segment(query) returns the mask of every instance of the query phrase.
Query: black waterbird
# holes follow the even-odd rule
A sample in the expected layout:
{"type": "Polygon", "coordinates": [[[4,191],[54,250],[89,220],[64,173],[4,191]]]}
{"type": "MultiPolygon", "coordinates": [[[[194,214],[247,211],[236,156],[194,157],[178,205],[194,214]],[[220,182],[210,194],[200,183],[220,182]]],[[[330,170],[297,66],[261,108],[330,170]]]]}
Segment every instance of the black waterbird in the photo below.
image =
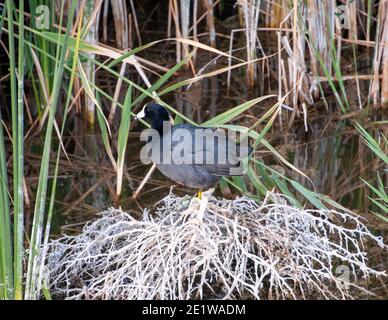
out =
{"type": "Polygon", "coordinates": [[[161,105],[156,103],[150,103],[145,105],[141,112],[136,115],[136,119],[145,119],[150,120],[152,129],[160,135],[157,139],[154,137],[148,139],[147,144],[153,150],[151,159],[162,174],[181,185],[191,188],[199,189],[198,197],[201,198],[201,193],[203,189],[208,188],[214,185],[220,180],[222,176],[240,176],[244,174],[242,168],[241,159],[248,156],[253,150],[250,146],[246,145],[246,149],[242,148],[243,143],[238,143],[221,131],[215,128],[209,128],[187,124],[172,125],[172,119],[167,109],[161,105]],[[162,158],[165,153],[170,153],[173,157],[162,158]],[[176,136],[187,139],[183,139],[175,140],[176,136]],[[160,151],[155,158],[154,151],[160,151]],[[181,159],[175,161],[177,156],[181,159]]]}

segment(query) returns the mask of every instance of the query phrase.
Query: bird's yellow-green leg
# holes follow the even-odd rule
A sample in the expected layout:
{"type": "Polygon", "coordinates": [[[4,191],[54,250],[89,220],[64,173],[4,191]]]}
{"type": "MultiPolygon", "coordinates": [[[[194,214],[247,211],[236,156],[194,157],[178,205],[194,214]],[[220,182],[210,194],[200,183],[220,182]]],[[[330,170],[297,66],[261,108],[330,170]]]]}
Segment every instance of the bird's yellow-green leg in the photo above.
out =
{"type": "Polygon", "coordinates": [[[199,190],[197,195],[198,199],[202,200],[202,190],[199,190]]]}

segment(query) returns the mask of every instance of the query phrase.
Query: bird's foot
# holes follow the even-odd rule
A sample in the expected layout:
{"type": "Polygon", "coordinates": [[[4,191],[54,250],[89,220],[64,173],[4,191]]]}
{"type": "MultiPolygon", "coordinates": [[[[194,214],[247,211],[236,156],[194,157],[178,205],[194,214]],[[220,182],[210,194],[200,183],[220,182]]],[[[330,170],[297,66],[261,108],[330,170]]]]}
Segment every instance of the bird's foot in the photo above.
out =
{"type": "Polygon", "coordinates": [[[208,203],[210,198],[214,191],[214,188],[212,188],[207,191],[203,193],[201,192],[200,191],[201,197],[197,197],[200,199],[200,207],[198,211],[197,212],[196,218],[199,222],[200,225],[202,225],[204,216],[206,212],[208,207],[208,203]]]}

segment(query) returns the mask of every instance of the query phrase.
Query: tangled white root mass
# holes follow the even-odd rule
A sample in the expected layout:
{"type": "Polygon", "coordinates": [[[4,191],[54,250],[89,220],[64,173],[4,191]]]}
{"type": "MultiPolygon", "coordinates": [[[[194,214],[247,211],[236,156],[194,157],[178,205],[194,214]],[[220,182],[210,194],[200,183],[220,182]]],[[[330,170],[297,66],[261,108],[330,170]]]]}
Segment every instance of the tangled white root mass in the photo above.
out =
{"type": "Polygon", "coordinates": [[[281,194],[269,193],[262,205],[246,197],[233,200],[217,199],[206,192],[203,200],[183,198],[171,194],[157,204],[153,217],[146,210],[140,222],[121,210],[111,209],[102,213],[100,218],[85,226],[81,234],[77,236],[65,236],[50,243],[45,268],[46,281],[54,297],[72,299],[277,299],[319,298],[334,299],[352,298],[355,292],[366,289],[359,285],[359,280],[375,276],[385,276],[385,272],[368,267],[364,245],[366,241],[376,242],[379,246],[384,247],[382,239],[371,234],[358,217],[348,212],[308,210],[299,208],[289,199],[281,194]]]}

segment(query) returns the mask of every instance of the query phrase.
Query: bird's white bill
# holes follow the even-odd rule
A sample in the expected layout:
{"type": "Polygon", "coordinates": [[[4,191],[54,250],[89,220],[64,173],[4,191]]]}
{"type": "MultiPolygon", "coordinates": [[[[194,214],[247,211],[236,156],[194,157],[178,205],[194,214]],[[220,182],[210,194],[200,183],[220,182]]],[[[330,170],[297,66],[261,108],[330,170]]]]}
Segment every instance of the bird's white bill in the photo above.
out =
{"type": "Polygon", "coordinates": [[[140,119],[144,118],[145,116],[145,112],[146,104],[141,111],[135,116],[135,119],[139,120],[140,119]]]}

